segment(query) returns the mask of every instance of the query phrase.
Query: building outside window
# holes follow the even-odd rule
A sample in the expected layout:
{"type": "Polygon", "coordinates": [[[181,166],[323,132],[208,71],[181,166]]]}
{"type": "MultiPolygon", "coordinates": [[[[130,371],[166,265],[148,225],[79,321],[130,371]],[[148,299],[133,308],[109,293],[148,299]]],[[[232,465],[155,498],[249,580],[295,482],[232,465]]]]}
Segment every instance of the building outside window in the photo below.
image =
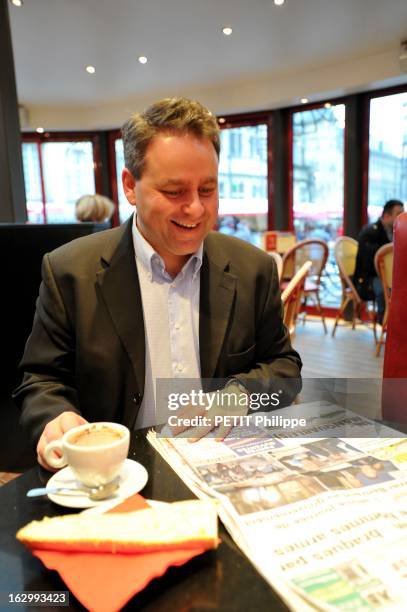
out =
{"type": "Polygon", "coordinates": [[[219,169],[219,181],[223,188],[219,192],[219,230],[224,233],[231,234],[260,246],[263,232],[267,230],[268,214],[267,182],[268,178],[267,160],[267,124],[262,124],[248,126],[227,128],[221,130],[221,151],[219,169]]]}
{"type": "Polygon", "coordinates": [[[123,141],[120,137],[115,140],[115,151],[116,173],[117,188],[119,208],[119,220],[121,224],[127,219],[128,219],[135,209],[128,201],[124,193],[123,188],[121,174],[122,176],[122,171],[125,165],[124,160],[123,141]]]}
{"type": "Polygon", "coordinates": [[[23,142],[22,149],[27,205],[28,221],[34,223],[67,223],[76,222],[75,211],[75,201],[83,195],[95,193],[95,178],[93,145],[92,141],[66,141],[29,142],[23,142]]]}
{"type": "Polygon", "coordinates": [[[407,92],[373,98],[370,102],[369,151],[368,210],[369,222],[374,222],[381,215],[384,203],[390,199],[398,199],[407,204],[407,92]]]}
{"type": "Polygon", "coordinates": [[[292,126],[293,140],[292,144],[293,170],[293,214],[295,231],[298,240],[309,238],[318,238],[326,241],[331,249],[321,293],[321,300],[324,305],[336,307],[340,300],[340,286],[333,254],[333,247],[336,238],[343,233],[344,195],[344,149],[345,105],[341,104],[333,105],[327,104],[320,108],[295,112],[292,115],[292,126]]]}
{"type": "Polygon", "coordinates": [[[37,143],[22,143],[22,150],[23,166],[25,181],[27,215],[29,223],[44,223],[44,205],[42,195],[39,151],[37,143]]]}

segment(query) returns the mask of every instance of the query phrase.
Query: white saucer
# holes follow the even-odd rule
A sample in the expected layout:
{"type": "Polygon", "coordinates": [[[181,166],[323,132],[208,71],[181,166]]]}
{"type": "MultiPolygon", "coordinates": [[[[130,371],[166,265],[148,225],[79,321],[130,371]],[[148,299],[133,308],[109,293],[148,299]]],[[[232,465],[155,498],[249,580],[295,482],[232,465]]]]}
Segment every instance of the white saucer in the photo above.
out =
{"type": "MultiPolygon", "coordinates": [[[[127,458],[119,475],[119,488],[114,496],[116,503],[142,490],[147,482],[148,478],[148,474],[145,468],[139,463],[127,458]]],[[[86,508],[95,507],[106,503],[107,500],[94,501],[90,500],[86,493],[76,492],[66,494],[48,494],[48,498],[55,503],[66,507],[75,508],[86,508]]],[[[71,469],[66,467],[53,475],[47,483],[47,487],[52,487],[67,486],[71,487],[80,486],[71,469]]]]}

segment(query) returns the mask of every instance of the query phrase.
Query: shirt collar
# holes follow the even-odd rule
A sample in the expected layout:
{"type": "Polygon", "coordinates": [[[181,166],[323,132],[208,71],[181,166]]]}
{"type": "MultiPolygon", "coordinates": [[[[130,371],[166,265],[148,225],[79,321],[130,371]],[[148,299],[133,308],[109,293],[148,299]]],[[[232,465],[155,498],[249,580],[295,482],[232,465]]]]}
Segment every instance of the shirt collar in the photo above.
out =
{"type": "MultiPolygon", "coordinates": [[[[132,229],[133,241],[136,257],[147,271],[151,280],[158,276],[171,278],[165,270],[165,265],[162,258],[153,248],[141,234],[137,226],[137,216],[134,212],[132,229]]],[[[203,257],[203,244],[202,242],[195,253],[191,255],[177,276],[183,276],[188,273],[192,274],[193,281],[201,269],[203,257]]]]}

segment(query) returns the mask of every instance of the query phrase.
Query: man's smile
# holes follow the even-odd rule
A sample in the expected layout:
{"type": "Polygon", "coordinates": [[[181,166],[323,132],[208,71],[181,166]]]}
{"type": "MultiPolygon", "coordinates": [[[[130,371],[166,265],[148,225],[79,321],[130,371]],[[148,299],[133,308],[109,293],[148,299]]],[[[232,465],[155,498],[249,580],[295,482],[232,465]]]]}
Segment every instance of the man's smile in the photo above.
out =
{"type": "Polygon", "coordinates": [[[183,223],[178,221],[172,220],[171,221],[172,223],[178,227],[189,230],[198,227],[199,223],[192,224],[190,223],[183,223]]]}

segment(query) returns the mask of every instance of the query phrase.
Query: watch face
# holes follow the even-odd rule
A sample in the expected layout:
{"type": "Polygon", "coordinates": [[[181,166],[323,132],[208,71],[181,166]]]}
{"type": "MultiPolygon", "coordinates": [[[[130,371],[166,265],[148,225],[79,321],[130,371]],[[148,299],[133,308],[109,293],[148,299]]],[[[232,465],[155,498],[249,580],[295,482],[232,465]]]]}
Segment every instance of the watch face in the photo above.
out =
{"type": "Polygon", "coordinates": [[[229,380],[226,385],[225,389],[233,385],[234,386],[238,388],[240,392],[245,393],[247,393],[247,390],[241,382],[237,379],[229,379],[229,380]]]}

